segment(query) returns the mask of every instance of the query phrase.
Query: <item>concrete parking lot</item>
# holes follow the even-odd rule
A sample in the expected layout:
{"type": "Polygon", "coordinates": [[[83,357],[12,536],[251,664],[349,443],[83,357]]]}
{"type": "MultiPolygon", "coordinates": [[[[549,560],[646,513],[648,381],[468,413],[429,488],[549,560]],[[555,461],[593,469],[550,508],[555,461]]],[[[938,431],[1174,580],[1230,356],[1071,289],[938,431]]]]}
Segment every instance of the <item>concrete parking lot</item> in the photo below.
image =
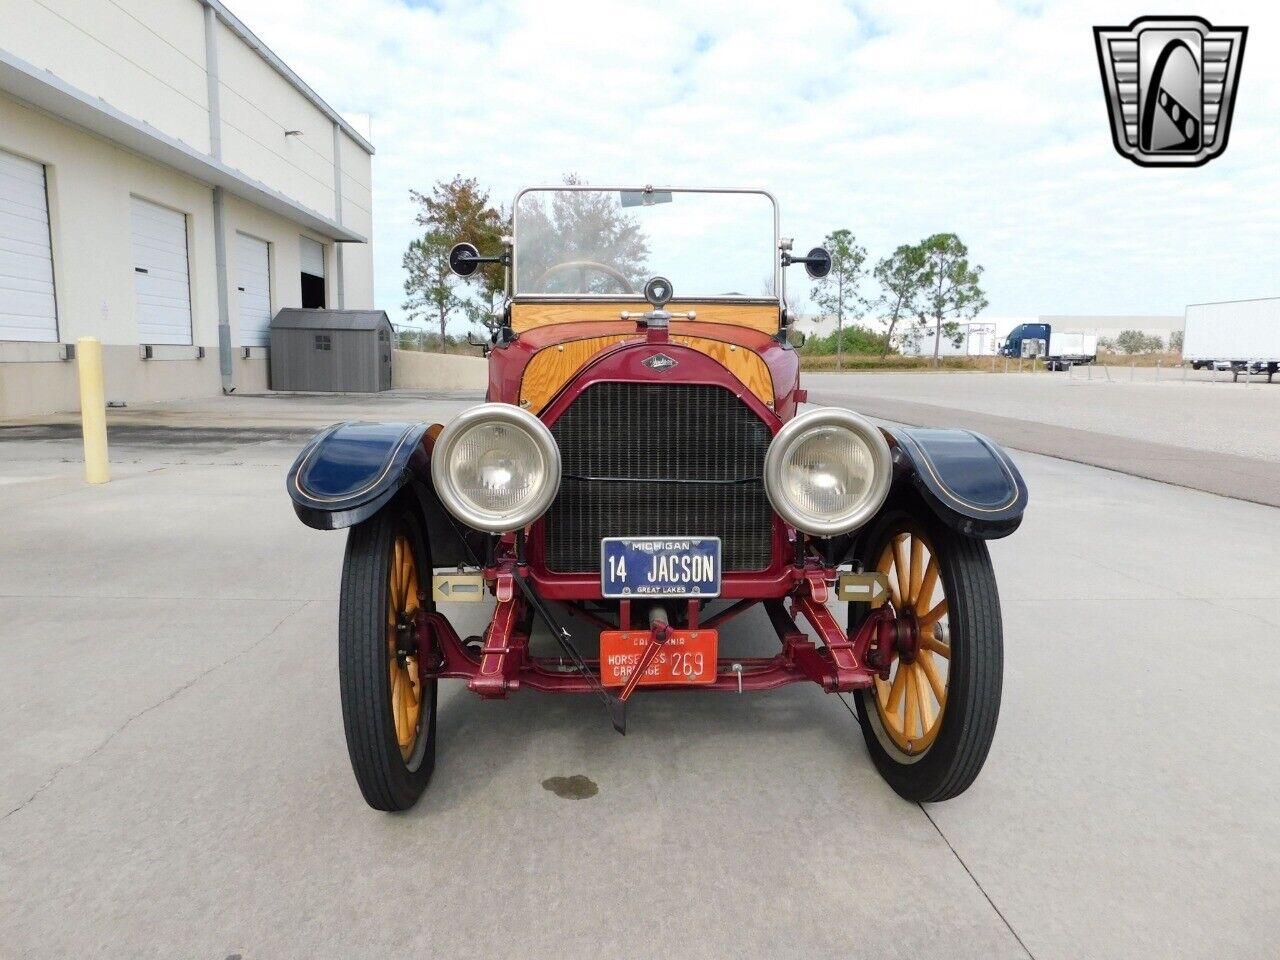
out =
{"type": "MultiPolygon", "coordinates": [[[[453,684],[442,688],[439,761],[431,788],[412,812],[391,817],[367,809],[349,772],[338,700],[334,625],[344,537],[301,527],[284,492],[284,471],[313,425],[347,417],[446,419],[475,398],[399,395],[365,401],[331,398],[234,399],[128,412],[113,426],[114,481],[98,488],[81,484],[78,439],[65,425],[0,430],[0,955],[19,957],[701,957],[1248,958],[1271,955],[1280,930],[1279,752],[1280,510],[1030,452],[1015,453],[1033,496],[1023,529],[992,547],[1004,608],[1007,668],[1001,724],[985,772],[962,798],[925,808],[900,801],[877,776],[842,701],[807,685],[754,696],[649,694],[634,702],[627,738],[615,735],[595,700],[526,694],[486,703],[453,684]],[[599,793],[577,801],[543,789],[544,779],[589,777],[599,793]]],[[[878,376],[874,379],[809,377],[814,399],[888,398],[988,416],[1005,398],[972,399],[982,377],[878,376]]],[[[1018,394],[1006,419],[1044,424],[1030,413],[1100,393],[1065,383],[1018,394]]],[[[743,652],[762,644],[765,618],[748,615],[725,626],[723,650],[743,652]]],[[[1254,421],[1220,420],[1161,441],[1192,451],[1213,429],[1248,434],[1254,421]]],[[[446,606],[463,636],[481,628],[483,605],[446,606]]],[[[1274,464],[1274,414],[1268,439],[1242,455],[1274,464]]],[[[1131,416],[1129,399],[1097,418],[1131,416]]]]}

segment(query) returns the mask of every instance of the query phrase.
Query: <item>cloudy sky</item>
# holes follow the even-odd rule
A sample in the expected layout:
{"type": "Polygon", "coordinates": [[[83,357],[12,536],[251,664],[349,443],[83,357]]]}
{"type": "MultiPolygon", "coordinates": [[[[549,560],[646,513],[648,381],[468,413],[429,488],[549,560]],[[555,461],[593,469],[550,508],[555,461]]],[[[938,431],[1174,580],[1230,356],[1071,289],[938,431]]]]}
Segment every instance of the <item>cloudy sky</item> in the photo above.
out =
{"type": "Polygon", "coordinates": [[[1229,149],[1198,170],[1144,169],[1119,157],[1112,148],[1091,29],[1144,15],[1182,13],[1186,4],[986,2],[745,3],[738,0],[552,3],[475,0],[279,0],[259,5],[232,1],[236,14],[339,111],[370,114],[375,147],[375,264],[378,304],[397,316],[403,295],[400,257],[415,229],[408,191],[460,173],[476,177],[506,203],[520,186],[575,172],[590,182],[760,186],[779,196],[785,234],[805,248],[835,227],[849,227],[875,257],[934,232],[956,231],[983,266],[992,315],[1181,313],[1185,303],[1280,295],[1280,4],[1199,2],[1193,11],[1216,24],[1250,27],[1229,149]]]}

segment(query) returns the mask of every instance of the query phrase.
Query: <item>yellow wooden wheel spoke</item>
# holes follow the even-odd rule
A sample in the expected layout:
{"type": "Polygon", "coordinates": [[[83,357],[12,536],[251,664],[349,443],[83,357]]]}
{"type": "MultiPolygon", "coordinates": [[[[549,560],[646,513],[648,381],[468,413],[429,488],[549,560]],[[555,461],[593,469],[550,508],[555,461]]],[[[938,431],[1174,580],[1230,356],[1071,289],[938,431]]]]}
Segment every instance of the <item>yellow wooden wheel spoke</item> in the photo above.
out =
{"type": "MultiPolygon", "coordinates": [[[[905,602],[909,596],[909,577],[910,573],[907,562],[905,542],[909,534],[903,534],[893,539],[893,557],[897,575],[898,597],[905,602]]],[[[896,602],[895,607],[901,607],[896,602]]]]}
{"type": "Polygon", "coordinates": [[[878,572],[885,575],[890,594],[890,600],[895,609],[902,609],[902,599],[897,586],[896,580],[892,573],[894,565],[894,558],[890,547],[887,543],[876,566],[878,572]]]}
{"type": "Polygon", "coordinates": [[[933,661],[933,653],[928,649],[922,648],[918,654],[916,662],[920,667],[932,691],[935,698],[940,706],[945,704],[946,697],[945,686],[933,661]]]}
{"type": "Polygon", "coordinates": [[[933,695],[928,685],[920,678],[924,672],[918,659],[913,665],[915,680],[914,686],[917,696],[920,716],[922,733],[929,731],[933,725],[935,718],[933,695]]]}
{"type": "Polygon", "coordinates": [[[899,667],[891,683],[885,705],[885,713],[891,717],[899,712],[900,705],[904,697],[906,679],[904,665],[900,662],[899,667]]]}
{"type": "Polygon", "coordinates": [[[914,598],[916,613],[922,613],[929,610],[938,580],[939,569],[936,558],[931,556],[925,570],[918,590],[914,598]]]}
{"type": "Polygon", "coordinates": [[[940,641],[929,633],[921,637],[920,644],[923,649],[933,652],[946,659],[950,659],[951,653],[949,645],[940,641]]]}
{"type": "Polygon", "coordinates": [[[900,668],[906,675],[903,734],[910,739],[914,739],[920,735],[919,718],[919,708],[917,688],[917,672],[912,665],[904,665],[900,668]]]}
{"type": "Polygon", "coordinates": [[[926,613],[921,614],[918,621],[921,628],[929,627],[947,614],[948,610],[947,600],[945,598],[940,601],[926,613]]]}
{"type": "Polygon", "coordinates": [[[924,546],[922,538],[913,536],[911,542],[909,577],[909,594],[905,599],[908,604],[916,603],[919,597],[925,565],[923,560],[924,546]]]}

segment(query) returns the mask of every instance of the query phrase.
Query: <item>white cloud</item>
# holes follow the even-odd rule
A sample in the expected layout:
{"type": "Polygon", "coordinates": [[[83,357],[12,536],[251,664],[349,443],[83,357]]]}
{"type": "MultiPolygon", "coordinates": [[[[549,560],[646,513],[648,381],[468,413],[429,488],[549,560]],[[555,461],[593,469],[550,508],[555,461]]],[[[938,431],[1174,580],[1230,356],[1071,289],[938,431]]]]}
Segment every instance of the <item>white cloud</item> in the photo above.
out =
{"type": "Polygon", "coordinates": [[[1207,166],[1190,170],[1144,170],[1119,157],[1111,146],[1091,28],[1162,10],[1116,3],[868,2],[848,6],[819,0],[781,10],[777,4],[576,2],[560,4],[450,0],[411,7],[401,0],[279,0],[236,12],[337,110],[371,114],[375,159],[375,265],[378,302],[396,316],[401,298],[400,255],[415,231],[407,191],[459,173],[478,177],[504,203],[522,186],[577,172],[590,181],[764,186],[780,197],[784,232],[805,247],[835,227],[849,226],[876,257],[932,232],[957,231],[984,266],[992,314],[1179,313],[1187,302],[1280,294],[1280,8],[1266,3],[1201,3],[1195,11],[1216,24],[1247,24],[1250,30],[1229,150],[1207,166]]]}

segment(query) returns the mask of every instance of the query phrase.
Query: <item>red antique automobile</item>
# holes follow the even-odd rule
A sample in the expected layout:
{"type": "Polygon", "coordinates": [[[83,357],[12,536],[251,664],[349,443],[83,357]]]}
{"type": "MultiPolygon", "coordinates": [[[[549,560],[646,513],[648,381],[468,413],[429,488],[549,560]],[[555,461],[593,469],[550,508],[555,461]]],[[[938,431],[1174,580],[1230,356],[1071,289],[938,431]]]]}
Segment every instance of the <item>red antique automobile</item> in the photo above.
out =
{"type": "Polygon", "coordinates": [[[455,273],[502,269],[508,298],[488,351],[488,399],[447,423],[342,423],[319,433],[299,455],[286,480],[297,514],[313,528],[349,528],[337,635],[343,714],[353,772],[369,805],[385,811],[409,808],[426,788],[434,767],[438,681],[460,679],[481,698],[504,699],[521,690],[598,695],[619,732],[630,696],[655,689],[743,694],[805,681],[853,699],[872,761],[895,791],[915,801],[947,800],[968,788],[985,760],[996,724],[1002,680],[1001,611],[986,543],[1016,530],[1026,505],[1027,489],[1008,455],[981,435],[962,431],[881,427],[841,407],[800,410],[799,361],[788,338],[785,269],[799,262],[815,278],[830,271],[830,256],[818,247],[801,258],[779,234],[776,202],[763,191],[569,187],[525,189],[515,200],[513,238],[487,254],[464,242],[449,254],[455,273]],[[759,605],[779,644],[774,656],[739,656],[720,646],[721,625],[759,605]],[[438,604],[462,598],[493,603],[484,635],[461,639],[438,604]]]}

